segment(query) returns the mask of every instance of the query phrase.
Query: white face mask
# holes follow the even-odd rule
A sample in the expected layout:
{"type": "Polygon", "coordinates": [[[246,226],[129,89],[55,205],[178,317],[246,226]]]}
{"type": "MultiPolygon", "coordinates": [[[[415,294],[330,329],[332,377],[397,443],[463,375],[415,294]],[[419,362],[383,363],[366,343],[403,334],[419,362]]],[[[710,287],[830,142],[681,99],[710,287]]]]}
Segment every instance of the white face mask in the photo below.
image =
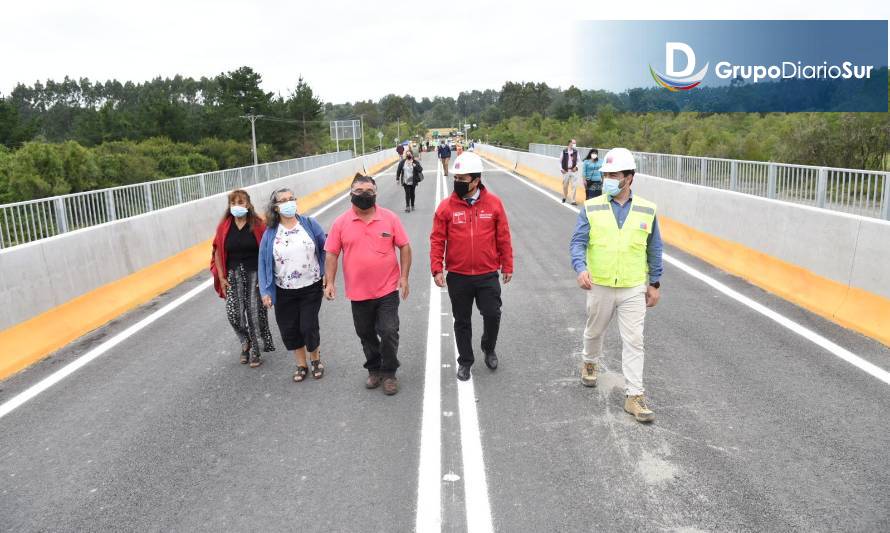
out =
{"type": "Polygon", "coordinates": [[[576,145],[577,144],[572,143],[570,146],[571,149],[575,149],[576,145]]]}

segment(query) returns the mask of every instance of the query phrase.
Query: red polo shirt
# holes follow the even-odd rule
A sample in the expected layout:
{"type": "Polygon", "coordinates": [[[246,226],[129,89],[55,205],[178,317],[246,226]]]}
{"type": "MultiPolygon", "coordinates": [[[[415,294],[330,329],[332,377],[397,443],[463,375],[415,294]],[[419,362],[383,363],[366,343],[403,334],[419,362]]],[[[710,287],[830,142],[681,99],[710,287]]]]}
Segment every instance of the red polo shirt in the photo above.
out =
{"type": "Polygon", "coordinates": [[[342,255],[346,297],[350,300],[359,301],[379,298],[389,294],[398,289],[400,266],[395,251],[396,247],[402,247],[409,242],[403,226],[398,216],[390,210],[377,206],[371,222],[366,223],[361,220],[353,207],[336,219],[331,228],[325,244],[325,252],[342,255]]]}

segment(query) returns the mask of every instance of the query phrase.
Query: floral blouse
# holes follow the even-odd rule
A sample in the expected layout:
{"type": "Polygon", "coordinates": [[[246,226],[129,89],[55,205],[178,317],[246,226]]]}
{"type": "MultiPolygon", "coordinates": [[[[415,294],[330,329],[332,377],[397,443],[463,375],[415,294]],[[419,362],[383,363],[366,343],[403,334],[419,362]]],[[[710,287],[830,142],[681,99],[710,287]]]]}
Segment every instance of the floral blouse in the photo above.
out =
{"type": "Polygon", "coordinates": [[[276,286],[285,289],[299,289],[313,284],[320,280],[320,266],[317,259],[315,242],[305,229],[299,223],[293,228],[289,230],[279,223],[273,245],[274,273],[276,286]]]}

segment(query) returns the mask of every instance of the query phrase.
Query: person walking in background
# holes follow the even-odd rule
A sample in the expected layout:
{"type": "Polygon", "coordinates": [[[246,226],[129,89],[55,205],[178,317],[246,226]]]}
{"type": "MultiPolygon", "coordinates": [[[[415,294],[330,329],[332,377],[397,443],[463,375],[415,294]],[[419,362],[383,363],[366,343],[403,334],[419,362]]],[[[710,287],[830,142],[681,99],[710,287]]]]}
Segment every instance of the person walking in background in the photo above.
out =
{"type": "Polygon", "coordinates": [[[574,139],[571,139],[566,149],[562,150],[561,161],[561,173],[563,176],[563,195],[562,202],[565,203],[567,198],[570,198],[572,205],[577,205],[576,194],[578,185],[576,175],[578,168],[578,153],[576,149],[576,143],[574,139]],[[568,193],[571,185],[571,195],[568,193]]]}
{"type": "Polygon", "coordinates": [[[448,176],[449,169],[449,165],[451,154],[451,150],[444,139],[443,139],[438,149],[438,156],[442,164],[445,176],[448,176]]]}
{"type": "Polygon", "coordinates": [[[602,192],[602,181],[601,170],[602,164],[598,157],[598,150],[594,148],[589,151],[582,164],[582,174],[585,181],[585,191],[586,199],[590,199],[599,196],[602,192]]]}
{"type": "Polygon", "coordinates": [[[405,212],[413,211],[415,207],[415,197],[416,187],[422,179],[422,173],[423,169],[419,161],[415,160],[412,153],[408,152],[405,159],[398,164],[396,175],[396,182],[401,184],[404,188],[406,205],[405,212]]]}
{"type": "Polygon", "coordinates": [[[645,401],[643,383],[644,355],[644,321],[647,307],[654,307],[660,299],[660,279],[663,271],[661,238],[656,215],[657,205],[631,192],[636,165],[632,153],[624,148],[615,148],[608,152],[601,170],[604,179],[602,195],[588,200],[580,212],[570,244],[571,259],[579,287],[587,292],[587,318],[583,338],[583,360],[580,379],[584,386],[596,387],[599,362],[603,349],[604,334],[613,317],[617,316],[622,345],[622,368],[625,380],[625,410],[640,422],[651,422],[655,415],[645,401]]]}
{"type": "Polygon", "coordinates": [[[400,160],[402,160],[404,155],[405,148],[401,143],[397,145],[396,150],[400,160]]]}
{"type": "Polygon", "coordinates": [[[320,379],[324,373],[324,367],[320,359],[320,347],[319,316],[323,292],[322,283],[325,261],[325,232],[314,218],[297,214],[296,196],[289,188],[281,188],[272,193],[266,214],[268,225],[261,242],[259,256],[259,283],[263,304],[267,308],[274,306],[276,319],[286,350],[293,351],[297,367],[292,379],[296,382],[302,382],[309,371],[307,360],[308,353],[313,378],[320,379]]]}
{"type": "Polygon", "coordinates": [[[211,271],[214,275],[214,286],[220,296],[225,299],[227,317],[241,344],[240,363],[258,367],[262,362],[259,349],[259,339],[263,341],[263,352],[271,352],[275,350],[268,322],[267,312],[261,303],[257,274],[260,243],[266,227],[262,220],[256,213],[248,193],[240,188],[228,194],[228,207],[217,227],[213,245],[211,271]]]}
{"type": "Polygon", "coordinates": [[[377,187],[374,178],[357,173],[352,181],[350,195],[352,207],[336,219],[332,226],[326,243],[325,296],[329,301],[335,298],[335,284],[339,257],[342,253],[346,297],[351,303],[355,331],[361,342],[366,360],[364,367],[368,372],[366,388],[373,389],[383,385],[384,395],[395,395],[398,391],[397,369],[400,365],[398,358],[399,336],[399,292],[403,301],[409,296],[409,275],[412,254],[407,235],[400,220],[392,211],[376,205],[377,187]],[[395,248],[399,248],[399,261],[395,254],[395,248]]]}
{"type": "Polygon", "coordinates": [[[470,379],[471,367],[475,360],[472,343],[472,308],[474,300],[483,318],[483,333],[481,339],[481,347],[487,368],[495,370],[498,365],[496,346],[500,323],[502,302],[498,271],[502,272],[504,284],[510,283],[513,275],[513,254],[509,223],[501,200],[481,184],[483,166],[481,158],[473,152],[467,152],[456,158],[454,169],[454,193],[440,203],[435,213],[430,240],[431,272],[438,287],[447,287],[452,306],[455,336],[458,349],[458,364],[457,379],[463,381],[470,379]],[[443,275],[443,270],[448,270],[447,276],[443,275]]]}

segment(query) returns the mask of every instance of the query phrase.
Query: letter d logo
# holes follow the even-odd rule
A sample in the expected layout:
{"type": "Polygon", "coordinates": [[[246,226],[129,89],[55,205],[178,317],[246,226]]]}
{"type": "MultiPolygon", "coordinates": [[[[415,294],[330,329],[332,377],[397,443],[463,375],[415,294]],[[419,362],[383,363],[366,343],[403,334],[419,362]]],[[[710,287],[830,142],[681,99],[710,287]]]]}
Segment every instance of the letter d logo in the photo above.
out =
{"type": "Polygon", "coordinates": [[[665,42],[665,57],[666,75],[655,71],[650,64],[649,69],[653,78],[658,84],[672,92],[690,90],[699,85],[707,73],[709,62],[698,72],[693,74],[696,63],[696,59],[694,51],[688,44],[679,42],[665,42]],[[686,58],[686,67],[681,71],[675,70],[674,64],[675,52],[682,52],[686,58]]]}
{"type": "Polygon", "coordinates": [[[694,71],[696,60],[694,51],[688,44],[679,42],[666,42],[666,68],[665,72],[667,76],[680,78],[688,76],[694,71]],[[686,56],[687,62],[686,67],[681,71],[675,71],[674,64],[675,52],[681,52],[686,56]]]}

